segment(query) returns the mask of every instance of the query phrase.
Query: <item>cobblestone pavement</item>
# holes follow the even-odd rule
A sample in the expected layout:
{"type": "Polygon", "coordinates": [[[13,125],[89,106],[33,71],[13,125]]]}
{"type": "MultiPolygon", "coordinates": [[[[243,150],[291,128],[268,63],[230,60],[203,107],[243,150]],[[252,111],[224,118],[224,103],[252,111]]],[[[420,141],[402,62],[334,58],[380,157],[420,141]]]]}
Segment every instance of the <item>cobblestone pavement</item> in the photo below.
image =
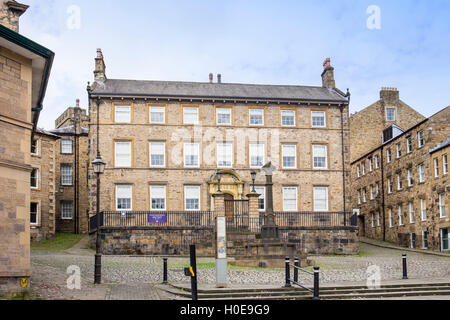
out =
{"type": "MultiPolygon", "coordinates": [[[[171,298],[149,284],[157,284],[162,282],[162,259],[158,257],[103,256],[102,263],[102,278],[104,285],[95,287],[92,283],[94,272],[94,251],[77,247],[76,249],[58,253],[32,252],[32,269],[33,273],[31,281],[34,292],[44,299],[124,299],[128,298],[137,299],[145,298],[156,299],[167,299],[171,298]],[[71,264],[80,267],[82,279],[82,290],[66,290],[67,269],[71,264]],[[135,288],[147,288],[140,291],[135,288]],[[140,293],[136,296],[135,290],[140,293]]],[[[357,256],[310,256],[321,268],[321,283],[333,283],[347,281],[366,281],[366,269],[371,265],[376,265],[380,267],[382,280],[392,280],[402,278],[401,251],[377,247],[367,244],[361,244],[361,254],[357,256]]],[[[444,278],[450,276],[450,258],[416,253],[408,253],[408,275],[410,279],[421,279],[444,278]]],[[[233,267],[228,270],[228,278],[231,284],[249,285],[254,284],[267,284],[278,286],[284,283],[284,269],[263,269],[237,268],[233,267]]],[[[212,265],[214,259],[206,258],[198,258],[198,278],[199,284],[210,284],[215,283],[215,269],[212,265]]],[[[169,258],[169,282],[174,283],[187,282],[183,272],[183,267],[189,263],[189,258],[169,258]]],[[[312,277],[305,274],[300,281],[308,285],[312,284],[312,277]]]]}

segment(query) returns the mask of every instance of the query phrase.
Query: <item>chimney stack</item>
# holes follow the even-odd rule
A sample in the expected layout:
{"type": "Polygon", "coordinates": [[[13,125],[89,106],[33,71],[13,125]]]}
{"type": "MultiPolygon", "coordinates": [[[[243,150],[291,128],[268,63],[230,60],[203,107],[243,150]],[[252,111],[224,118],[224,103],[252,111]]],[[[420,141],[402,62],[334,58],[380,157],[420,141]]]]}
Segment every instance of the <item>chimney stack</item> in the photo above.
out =
{"type": "Polygon", "coordinates": [[[0,0],[0,24],[18,33],[19,31],[19,18],[30,6],[22,4],[14,0],[0,0]]]}
{"type": "Polygon", "coordinates": [[[209,75],[209,79],[210,83],[213,83],[213,73],[210,73],[209,75]]]}
{"type": "Polygon", "coordinates": [[[217,76],[218,83],[221,84],[222,82],[222,76],[223,75],[219,74],[217,76]]]}
{"type": "Polygon", "coordinates": [[[104,58],[102,52],[101,48],[97,49],[97,56],[95,59],[95,66],[94,77],[95,81],[102,82],[103,82],[107,79],[106,76],[106,66],[104,62],[104,58]]]}
{"type": "Polygon", "coordinates": [[[80,108],[80,99],[76,99],[76,108],[80,108]]]}
{"type": "Polygon", "coordinates": [[[324,62],[323,64],[324,70],[321,76],[322,76],[322,86],[325,88],[335,88],[334,69],[331,65],[331,59],[327,58],[324,62]]]}
{"type": "Polygon", "coordinates": [[[382,86],[380,93],[380,99],[390,103],[395,103],[399,101],[399,91],[397,88],[383,87],[382,86]]]}

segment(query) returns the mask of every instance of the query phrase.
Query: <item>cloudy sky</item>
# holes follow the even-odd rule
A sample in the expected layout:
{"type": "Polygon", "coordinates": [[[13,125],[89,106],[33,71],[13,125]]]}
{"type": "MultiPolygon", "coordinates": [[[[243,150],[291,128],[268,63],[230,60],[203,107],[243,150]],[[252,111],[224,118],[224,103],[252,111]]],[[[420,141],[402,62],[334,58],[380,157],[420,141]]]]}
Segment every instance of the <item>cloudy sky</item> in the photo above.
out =
{"type": "Polygon", "coordinates": [[[54,128],[54,119],[69,106],[74,106],[76,98],[80,98],[82,107],[87,108],[86,83],[93,80],[94,59],[97,48],[102,48],[109,78],[156,80],[195,81],[207,82],[209,73],[222,73],[224,82],[306,85],[321,85],[322,62],[329,56],[335,69],[336,86],[344,91],[349,88],[352,94],[351,112],[358,111],[378,100],[381,86],[399,88],[401,99],[426,116],[430,116],[450,104],[449,76],[450,72],[449,54],[450,50],[450,0],[408,0],[385,1],[373,0],[267,1],[229,0],[225,1],[125,0],[20,0],[31,6],[21,19],[21,33],[55,52],[56,56],[39,126],[48,129],[54,128]]]}

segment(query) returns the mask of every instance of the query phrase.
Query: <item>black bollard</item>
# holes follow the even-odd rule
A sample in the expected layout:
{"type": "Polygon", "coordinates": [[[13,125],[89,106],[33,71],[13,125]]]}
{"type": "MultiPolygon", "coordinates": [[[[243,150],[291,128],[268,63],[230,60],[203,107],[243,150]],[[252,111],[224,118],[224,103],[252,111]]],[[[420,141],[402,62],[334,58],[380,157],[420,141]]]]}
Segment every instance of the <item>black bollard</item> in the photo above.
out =
{"type": "Polygon", "coordinates": [[[319,293],[319,282],[320,268],[318,267],[314,267],[314,293],[313,300],[320,300],[319,293]]]}
{"type": "Polygon", "coordinates": [[[294,273],[294,283],[298,283],[298,275],[299,261],[298,257],[295,257],[294,260],[294,266],[295,264],[294,273]]]}
{"type": "Polygon", "coordinates": [[[198,301],[197,283],[197,279],[196,260],[196,249],[195,245],[191,245],[190,248],[190,264],[191,278],[191,282],[192,300],[196,301],[197,299],[198,301]]]}
{"type": "Polygon", "coordinates": [[[168,282],[168,258],[163,258],[163,284],[167,284],[168,282]]]}
{"type": "Polygon", "coordinates": [[[402,255],[403,267],[403,279],[408,279],[407,274],[407,255],[405,254],[402,255]]]}
{"type": "Polygon", "coordinates": [[[290,286],[291,288],[290,279],[290,258],[288,257],[286,257],[285,262],[285,266],[286,280],[285,287],[289,288],[290,286]]]}

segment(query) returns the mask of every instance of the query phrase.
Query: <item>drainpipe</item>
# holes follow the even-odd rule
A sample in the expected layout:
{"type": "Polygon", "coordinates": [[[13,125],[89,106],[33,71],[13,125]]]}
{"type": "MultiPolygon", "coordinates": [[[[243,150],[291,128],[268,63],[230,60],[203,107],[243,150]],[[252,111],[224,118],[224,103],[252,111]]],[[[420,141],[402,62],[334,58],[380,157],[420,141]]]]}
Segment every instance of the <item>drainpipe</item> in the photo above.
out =
{"type": "Polygon", "coordinates": [[[345,169],[345,159],[344,140],[344,136],[343,117],[343,113],[344,105],[341,105],[341,110],[340,108],[341,114],[341,130],[342,150],[342,165],[343,185],[343,205],[344,215],[346,215],[346,188],[345,169]]]}
{"type": "Polygon", "coordinates": [[[384,145],[382,145],[381,148],[380,160],[381,162],[381,190],[382,200],[383,220],[383,241],[386,241],[386,223],[385,200],[385,194],[384,171],[384,145]]]}

